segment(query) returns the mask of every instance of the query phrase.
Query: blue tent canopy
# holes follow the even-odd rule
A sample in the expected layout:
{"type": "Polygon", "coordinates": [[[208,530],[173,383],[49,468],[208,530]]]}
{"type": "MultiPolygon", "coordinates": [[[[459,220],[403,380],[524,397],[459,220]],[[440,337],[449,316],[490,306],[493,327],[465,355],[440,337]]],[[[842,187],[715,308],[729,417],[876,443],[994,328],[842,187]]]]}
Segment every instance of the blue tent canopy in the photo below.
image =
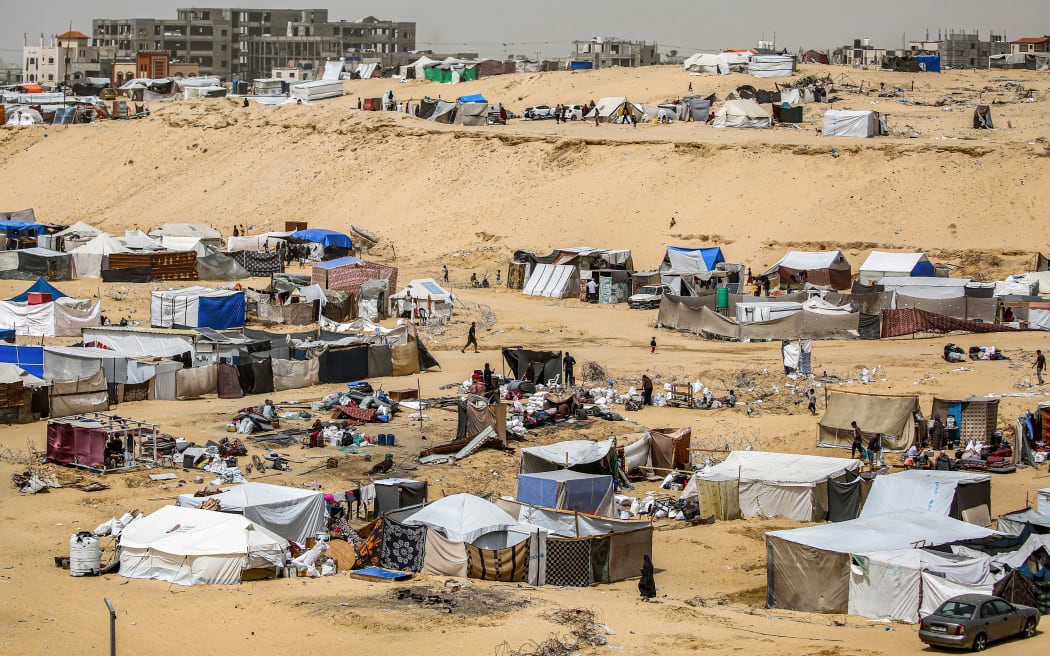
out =
{"type": "Polygon", "coordinates": [[[941,72],[941,57],[938,55],[920,55],[915,57],[921,69],[927,72],[941,72]]]}
{"type": "Polygon", "coordinates": [[[43,347],[39,346],[20,346],[3,344],[5,345],[0,345],[0,362],[15,364],[32,375],[43,378],[43,347]]]}
{"type": "Polygon", "coordinates": [[[0,221],[0,229],[7,234],[17,233],[27,235],[34,235],[38,236],[45,231],[45,225],[29,221],[13,219],[0,221]]]}
{"type": "Polygon", "coordinates": [[[354,248],[350,237],[342,233],[332,230],[315,228],[295,231],[289,236],[299,240],[318,243],[322,244],[325,248],[332,247],[341,247],[349,249],[354,248]]]}
{"type": "Polygon", "coordinates": [[[51,294],[53,300],[68,296],[49,283],[48,281],[41,277],[36,280],[31,286],[19,295],[6,299],[13,302],[27,302],[29,292],[38,293],[47,293],[51,294]]]}
{"type": "Polygon", "coordinates": [[[613,481],[611,476],[581,473],[570,470],[557,470],[538,473],[518,474],[517,500],[529,504],[549,508],[571,510],[588,513],[600,513],[611,500],[613,481]]]}
{"type": "Polygon", "coordinates": [[[720,247],[695,248],[668,246],[666,250],[681,253],[685,253],[695,255],[699,254],[707,268],[708,271],[715,271],[717,263],[722,263],[726,261],[720,247]]]}
{"type": "Polygon", "coordinates": [[[487,103],[487,101],[482,94],[473,94],[459,97],[457,102],[464,103],[487,103]]]}

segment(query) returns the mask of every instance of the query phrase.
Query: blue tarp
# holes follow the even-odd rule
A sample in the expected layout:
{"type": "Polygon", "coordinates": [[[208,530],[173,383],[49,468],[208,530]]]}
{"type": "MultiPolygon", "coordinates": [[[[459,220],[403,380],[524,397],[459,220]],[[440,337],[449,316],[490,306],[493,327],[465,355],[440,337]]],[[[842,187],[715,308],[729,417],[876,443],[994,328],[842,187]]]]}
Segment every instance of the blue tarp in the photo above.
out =
{"type": "Polygon", "coordinates": [[[198,301],[197,327],[202,327],[212,328],[216,330],[243,327],[245,323],[245,295],[243,291],[226,296],[216,297],[201,296],[198,301]]]}
{"type": "Polygon", "coordinates": [[[613,484],[611,476],[587,474],[568,470],[557,470],[545,472],[518,475],[517,500],[523,503],[544,507],[591,513],[600,512],[613,484]]]}
{"type": "Polygon", "coordinates": [[[459,103],[487,103],[487,101],[482,94],[473,94],[459,97],[458,100],[459,103]]]}
{"type": "Polygon", "coordinates": [[[0,230],[8,234],[17,233],[23,235],[34,235],[38,236],[45,231],[45,226],[35,222],[13,219],[0,221],[0,230]]]}
{"type": "Polygon", "coordinates": [[[936,277],[936,271],[934,265],[926,259],[918,262],[912,270],[910,275],[913,277],[936,277]]]}
{"type": "Polygon", "coordinates": [[[915,58],[919,62],[920,70],[925,70],[925,72],[941,72],[941,58],[937,55],[920,55],[915,58]]]}
{"type": "Polygon", "coordinates": [[[32,285],[19,295],[6,299],[13,302],[27,302],[29,292],[50,293],[53,300],[68,296],[62,292],[48,282],[43,278],[39,278],[32,285]]]}
{"type": "Polygon", "coordinates": [[[0,340],[13,339],[16,337],[16,329],[0,329],[0,340]]]}
{"type": "Polygon", "coordinates": [[[592,62],[574,61],[570,63],[570,70],[592,70],[594,67],[592,62]]]}
{"type": "Polygon", "coordinates": [[[15,364],[27,372],[37,377],[44,378],[43,369],[44,352],[42,346],[26,346],[4,345],[0,344],[0,362],[15,364]]]}
{"type": "Polygon", "coordinates": [[[671,251],[694,254],[699,253],[705,264],[708,271],[714,271],[717,264],[725,262],[725,259],[720,247],[695,248],[667,246],[667,250],[671,251]]]}
{"type": "Polygon", "coordinates": [[[318,243],[322,244],[325,248],[332,247],[341,247],[349,249],[354,248],[350,237],[342,233],[331,230],[314,228],[296,231],[289,235],[293,238],[305,241],[318,243]]]}
{"type": "Polygon", "coordinates": [[[361,264],[365,262],[360,259],[350,256],[339,258],[315,264],[314,267],[327,270],[354,264],[361,264]]]}

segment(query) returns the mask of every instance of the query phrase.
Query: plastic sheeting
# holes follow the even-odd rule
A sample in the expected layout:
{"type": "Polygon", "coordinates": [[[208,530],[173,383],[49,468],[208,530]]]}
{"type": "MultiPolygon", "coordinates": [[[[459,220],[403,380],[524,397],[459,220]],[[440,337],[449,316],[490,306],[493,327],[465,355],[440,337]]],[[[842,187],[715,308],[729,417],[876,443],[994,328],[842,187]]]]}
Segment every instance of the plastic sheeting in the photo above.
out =
{"type": "Polygon", "coordinates": [[[322,492],[276,485],[251,482],[227,488],[219,494],[206,497],[196,497],[192,494],[179,495],[177,505],[189,508],[199,508],[208,499],[218,500],[222,512],[239,514],[281,537],[304,544],[307,538],[314,537],[317,533],[325,530],[325,504],[322,492]]]}
{"type": "Polygon", "coordinates": [[[99,301],[79,300],[64,298],[53,302],[36,305],[24,305],[0,300],[0,326],[14,328],[17,334],[50,337],[65,337],[80,336],[83,328],[100,325],[101,304],[99,301]]]}
{"type": "Polygon", "coordinates": [[[449,540],[472,543],[485,534],[505,530],[519,524],[516,519],[493,503],[476,496],[462,493],[444,497],[429,504],[406,519],[403,523],[410,526],[423,525],[440,532],[449,540]]]}
{"type": "Polygon", "coordinates": [[[613,440],[607,440],[594,442],[582,440],[572,440],[541,446],[521,448],[521,456],[520,473],[528,474],[567,468],[595,463],[613,455],[613,440]]]}
{"type": "Polygon", "coordinates": [[[112,326],[95,330],[87,329],[83,330],[83,340],[85,344],[94,344],[134,357],[174,357],[195,352],[194,338],[189,334],[154,332],[146,330],[123,329],[112,326]]]}
{"type": "Polygon", "coordinates": [[[568,265],[537,264],[533,270],[522,292],[525,295],[555,298],[563,298],[571,296],[579,291],[580,282],[578,269],[574,266],[568,265]]]}
{"type": "Polygon", "coordinates": [[[220,330],[243,326],[245,321],[245,295],[243,291],[213,289],[205,287],[191,287],[175,290],[151,292],[151,326],[169,328],[176,325],[191,327],[206,327],[220,330]]]}
{"type": "Polygon", "coordinates": [[[822,137],[855,137],[868,138],[886,134],[885,119],[878,112],[863,110],[829,110],[824,114],[823,121],[822,137]]]}
{"type": "Polygon", "coordinates": [[[789,77],[794,74],[795,62],[793,56],[787,55],[753,55],[750,59],[748,70],[753,77],[760,78],[766,78],[789,77]]]}
{"type": "Polygon", "coordinates": [[[566,469],[528,474],[518,474],[517,498],[524,503],[543,507],[575,511],[606,516],[613,516],[613,481],[611,476],[586,474],[566,469]]]}
{"type": "Polygon", "coordinates": [[[176,372],[176,393],[179,400],[195,398],[210,394],[218,394],[218,364],[201,367],[185,368],[176,372]]]}
{"type": "Polygon", "coordinates": [[[229,281],[245,279],[251,277],[251,273],[234,258],[225,254],[212,251],[204,255],[198,255],[196,262],[198,279],[204,281],[229,281]]]}
{"type": "Polygon", "coordinates": [[[105,445],[109,436],[106,431],[86,424],[49,422],[47,426],[47,436],[46,459],[51,462],[65,465],[76,464],[88,467],[102,468],[105,463],[105,445]]]}
{"type": "Polygon", "coordinates": [[[729,100],[717,111],[711,125],[716,128],[772,128],[772,121],[770,116],[755,100],[744,99],[742,100],[729,100]]]}

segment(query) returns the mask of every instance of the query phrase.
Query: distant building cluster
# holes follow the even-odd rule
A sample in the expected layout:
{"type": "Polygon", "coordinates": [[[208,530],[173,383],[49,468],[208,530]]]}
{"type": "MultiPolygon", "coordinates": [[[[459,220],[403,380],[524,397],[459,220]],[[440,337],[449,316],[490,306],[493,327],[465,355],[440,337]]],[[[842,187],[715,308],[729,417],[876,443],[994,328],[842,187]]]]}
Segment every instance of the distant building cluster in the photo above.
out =
{"type": "Polygon", "coordinates": [[[941,67],[949,69],[965,69],[988,68],[990,58],[1006,55],[1024,55],[1050,52],[1050,37],[1025,37],[1009,42],[1004,34],[990,32],[987,39],[982,39],[978,31],[962,31],[948,30],[940,32],[935,40],[927,36],[925,40],[911,40],[905,48],[898,49],[874,47],[869,39],[855,39],[852,45],[843,46],[836,51],[835,61],[848,66],[859,67],[880,67],[891,58],[913,58],[923,56],[939,56],[941,67]]]}

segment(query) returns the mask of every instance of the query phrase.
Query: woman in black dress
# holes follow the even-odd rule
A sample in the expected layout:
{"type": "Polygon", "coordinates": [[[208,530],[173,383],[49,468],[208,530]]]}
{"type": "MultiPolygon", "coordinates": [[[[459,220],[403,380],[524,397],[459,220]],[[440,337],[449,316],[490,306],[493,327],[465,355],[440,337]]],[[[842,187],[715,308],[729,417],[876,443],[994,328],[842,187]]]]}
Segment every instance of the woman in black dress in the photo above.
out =
{"type": "Polygon", "coordinates": [[[649,555],[643,556],[643,564],[641,570],[641,578],[638,584],[638,588],[643,601],[648,601],[656,596],[656,589],[653,564],[649,555]]]}

